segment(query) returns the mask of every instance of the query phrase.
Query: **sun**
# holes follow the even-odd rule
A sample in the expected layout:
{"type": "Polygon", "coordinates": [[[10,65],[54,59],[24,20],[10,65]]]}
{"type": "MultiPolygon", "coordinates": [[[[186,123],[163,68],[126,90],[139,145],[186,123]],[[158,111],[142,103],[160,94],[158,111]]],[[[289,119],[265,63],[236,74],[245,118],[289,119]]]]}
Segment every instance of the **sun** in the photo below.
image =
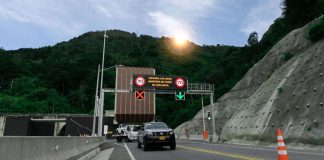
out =
{"type": "Polygon", "coordinates": [[[179,36],[176,36],[175,38],[175,42],[176,44],[181,46],[184,45],[185,41],[186,41],[183,37],[179,36]]]}
{"type": "Polygon", "coordinates": [[[176,44],[179,46],[183,46],[186,42],[187,41],[186,38],[185,34],[179,34],[175,35],[174,39],[176,44]]]}

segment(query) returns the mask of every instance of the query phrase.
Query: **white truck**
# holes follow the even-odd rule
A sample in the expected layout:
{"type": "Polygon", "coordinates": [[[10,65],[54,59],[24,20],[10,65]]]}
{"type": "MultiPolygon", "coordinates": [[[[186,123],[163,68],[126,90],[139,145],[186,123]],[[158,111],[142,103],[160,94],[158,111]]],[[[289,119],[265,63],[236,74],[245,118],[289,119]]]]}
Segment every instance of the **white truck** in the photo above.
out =
{"type": "Polygon", "coordinates": [[[116,130],[117,133],[112,137],[116,137],[118,143],[119,142],[120,142],[124,140],[125,141],[130,142],[138,139],[137,134],[139,130],[140,126],[141,125],[130,125],[120,124],[118,128],[116,130]]]}

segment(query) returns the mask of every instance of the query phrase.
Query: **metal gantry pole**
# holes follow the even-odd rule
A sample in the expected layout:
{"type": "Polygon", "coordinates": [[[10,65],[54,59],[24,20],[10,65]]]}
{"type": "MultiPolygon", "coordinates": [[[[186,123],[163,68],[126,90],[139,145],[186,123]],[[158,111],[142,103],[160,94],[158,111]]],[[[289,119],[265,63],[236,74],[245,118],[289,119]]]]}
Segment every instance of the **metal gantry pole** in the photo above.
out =
{"type": "Polygon", "coordinates": [[[204,107],[203,96],[201,96],[202,104],[203,120],[203,129],[204,127],[203,131],[205,132],[206,131],[205,120],[204,111],[204,107]]]}
{"type": "Polygon", "coordinates": [[[104,68],[105,52],[105,43],[107,35],[106,36],[106,31],[105,29],[104,35],[104,39],[103,50],[102,57],[101,74],[100,91],[100,102],[101,102],[100,104],[98,126],[98,135],[101,136],[102,136],[103,119],[103,114],[104,100],[103,83],[103,72],[104,68]]]}
{"type": "Polygon", "coordinates": [[[216,138],[216,130],[215,123],[214,108],[214,94],[213,92],[210,96],[210,101],[212,109],[212,123],[213,127],[212,125],[213,129],[213,134],[212,139],[216,138]]]}
{"type": "Polygon", "coordinates": [[[100,100],[100,106],[102,106],[98,109],[100,114],[99,115],[99,123],[98,121],[100,128],[98,129],[99,131],[97,132],[101,132],[100,133],[99,137],[100,136],[104,135],[102,134],[103,130],[103,119],[104,105],[104,92],[103,90],[101,94],[102,96],[101,100],[100,98],[101,102],[100,100]]]}
{"type": "Polygon", "coordinates": [[[98,103],[99,105],[98,101],[99,99],[98,94],[99,84],[100,68],[100,63],[98,66],[97,80],[96,87],[95,102],[94,110],[93,121],[92,132],[92,136],[95,136],[96,134],[96,119],[97,117],[98,103]]]}

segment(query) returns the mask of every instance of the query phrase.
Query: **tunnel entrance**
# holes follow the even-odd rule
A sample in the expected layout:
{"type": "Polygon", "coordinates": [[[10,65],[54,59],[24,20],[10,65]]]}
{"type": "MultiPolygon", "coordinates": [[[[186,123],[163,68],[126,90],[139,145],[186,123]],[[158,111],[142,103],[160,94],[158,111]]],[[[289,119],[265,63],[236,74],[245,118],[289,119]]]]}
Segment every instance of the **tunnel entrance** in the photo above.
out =
{"type": "Polygon", "coordinates": [[[31,122],[29,128],[29,132],[28,136],[54,136],[54,134],[55,122],[31,122]]]}

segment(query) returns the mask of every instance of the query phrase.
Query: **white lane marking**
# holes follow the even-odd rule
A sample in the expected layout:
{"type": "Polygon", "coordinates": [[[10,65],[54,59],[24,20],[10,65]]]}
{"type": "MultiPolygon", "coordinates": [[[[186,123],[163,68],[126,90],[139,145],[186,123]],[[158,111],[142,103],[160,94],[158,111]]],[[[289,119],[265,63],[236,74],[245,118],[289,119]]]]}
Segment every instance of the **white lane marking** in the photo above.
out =
{"type": "MultiPolygon", "coordinates": [[[[233,146],[233,144],[222,145],[218,144],[203,143],[199,142],[190,142],[188,143],[197,144],[205,144],[219,146],[225,146],[233,148],[251,149],[258,150],[265,150],[277,152],[277,149],[263,148],[257,148],[247,147],[237,146],[233,146]]],[[[290,150],[289,149],[287,150],[288,154],[291,153],[304,154],[311,155],[320,156],[324,156],[324,154],[317,153],[305,152],[296,151],[290,150]]]]}
{"type": "Polygon", "coordinates": [[[124,143],[125,147],[126,148],[131,159],[132,160],[136,160],[131,152],[128,147],[126,143],[124,143]]]}

